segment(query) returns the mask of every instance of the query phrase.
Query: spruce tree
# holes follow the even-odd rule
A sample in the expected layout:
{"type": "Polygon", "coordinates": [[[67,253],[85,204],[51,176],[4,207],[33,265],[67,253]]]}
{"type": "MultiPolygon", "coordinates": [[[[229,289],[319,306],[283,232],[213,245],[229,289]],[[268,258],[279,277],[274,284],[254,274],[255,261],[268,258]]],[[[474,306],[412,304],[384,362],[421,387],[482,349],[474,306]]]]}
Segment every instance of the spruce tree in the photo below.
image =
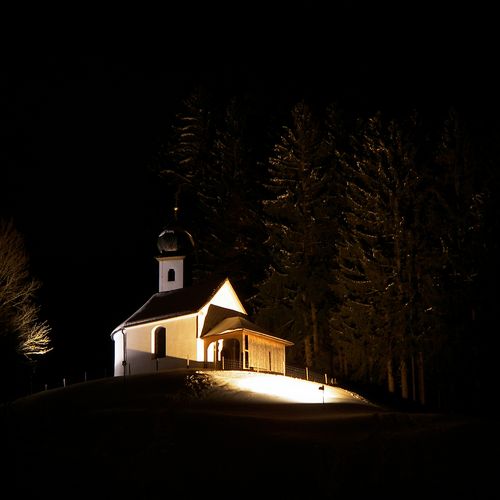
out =
{"type": "Polygon", "coordinates": [[[277,334],[293,341],[295,345],[291,355],[291,361],[303,363],[310,367],[319,367],[323,362],[321,356],[327,333],[326,313],[328,291],[327,232],[329,218],[327,200],[329,185],[324,146],[319,125],[314,119],[309,108],[303,101],[294,106],[291,114],[292,122],[290,126],[285,126],[280,139],[274,147],[268,163],[269,179],[268,187],[270,196],[264,201],[264,214],[268,237],[267,242],[272,262],[268,269],[267,276],[259,286],[257,319],[277,334]]]}
{"type": "Polygon", "coordinates": [[[344,180],[343,209],[337,245],[338,269],[335,283],[340,305],[334,308],[331,321],[332,330],[339,353],[339,367],[344,375],[375,383],[385,380],[389,391],[395,392],[397,378],[403,398],[409,397],[408,363],[411,358],[417,333],[410,327],[415,307],[416,285],[413,268],[416,250],[413,236],[419,179],[414,138],[394,121],[384,122],[379,113],[364,122],[352,137],[352,150],[344,162],[344,180]]]}
{"type": "Polygon", "coordinates": [[[177,115],[171,139],[160,163],[160,175],[167,179],[175,205],[178,209],[178,223],[193,234],[196,248],[193,277],[197,280],[216,275],[229,278],[245,299],[254,293],[253,285],[262,277],[266,253],[263,243],[265,237],[264,227],[261,221],[259,201],[262,187],[260,165],[254,153],[247,128],[245,103],[235,97],[224,103],[215,103],[199,88],[184,101],[184,111],[177,115]]]}
{"type": "Polygon", "coordinates": [[[172,219],[167,224],[179,224],[193,235],[196,246],[195,263],[193,267],[193,278],[197,280],[205,278],[213,265],[213,256],[211,250],[214,246],[220,245],[214,226],[216,222],[218,174],[214,169],[212,155],[215,137],[215,126],[211,98],[203,87],[198,87],[183,101],[183,110],[178,113],[172,128],[172,134],[159,159],[159,176],[166,180],[168,188],[168,203],[172,219]]]}
{"type": "Polygon", "coordinates": [[[446,327],[441,331],[440,340],[432,360],[431,371],[442,404],[463,404],[463,390],[467,387],[474,393],[481,383],[481,333],[477,319],[478,307],[484,300],[484,291],[481,284],[485,282],[483,273],[490,273],[489,266],[485,265],[488,260],[485,215],[489,202],[487,180],[482,171],[483,167],[478,161],[478,152],[466,123],[453,108],[445,121],[435,157],[435,195],[440,208],[440,238],[443,254],[441,273],[441,307],[446,327]]]}
{"type": "Polygon", "coordinates": [[[262,195],[263,175],[261,162],[256,158],[250,138],[247,122],[248,111],[245,102],[233,97],[225,107],[223,117],[216,129],[215,141],[212,156],[214,167],[219,177],[216,215],[219,222],[217,226],[218,235],[223,245],[216,248],[218,258],[215,267],[217,272],[226,274],[231,277],[233,283],[246,299],[256,292],[254,286],[263,276],[267,254],[264,244],[265,236],[265,229],[262,222],[260,202],[262,195]]]}

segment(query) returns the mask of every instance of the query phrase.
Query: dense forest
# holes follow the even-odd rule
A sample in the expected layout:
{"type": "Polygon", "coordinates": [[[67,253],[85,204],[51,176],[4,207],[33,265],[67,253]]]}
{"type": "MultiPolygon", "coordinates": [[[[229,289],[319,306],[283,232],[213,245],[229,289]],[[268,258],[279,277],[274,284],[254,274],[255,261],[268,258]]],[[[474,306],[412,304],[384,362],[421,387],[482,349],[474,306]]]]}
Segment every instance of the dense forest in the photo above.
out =
{"type": "Polygon", "coordinates": [[[494,130],[487,129],[461,110],[451,108],[440,114],[369,112],[343,110],[340,106],[311,104],[304,100],[294,103],[286,116],[265,115],[244,98],[218,99],[200,87],[187,97],[153,166],[166,185],[171,207],[178,223],[193,234],[197,247],[193,265],[194,280],[213,274],[229,275],[257,323],[294,342],[287,362],[326,371],[342,383],[377,391],[418,404],[451,409],[482,406],[491,391],[494,360],[494,285],[498,279],[497,256],[498,209],[495,198],[499,181],[494,130]]]}

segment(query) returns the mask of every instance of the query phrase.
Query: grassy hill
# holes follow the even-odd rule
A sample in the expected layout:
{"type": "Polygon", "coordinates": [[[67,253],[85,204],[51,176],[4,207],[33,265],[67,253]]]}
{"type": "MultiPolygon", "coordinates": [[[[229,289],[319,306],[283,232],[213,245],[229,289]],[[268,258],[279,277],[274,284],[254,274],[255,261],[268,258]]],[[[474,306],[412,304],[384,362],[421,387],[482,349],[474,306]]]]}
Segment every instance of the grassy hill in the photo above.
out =
{"type": "Polygon", "coordinates": [[[497,453],[499,433],[494,419],[396,411],[375,405],[345,391],[343,396],[325,403],[290,403],[269,398],[216,381],[209,373],[182,370],[148,375],[102,379],[43,392],[19,399],[0,408],[2,423],[3,486],[13,492],[11,497],[45,494],[55,497],[158,498],[174,490],[189,498],[206,494],[260,498],[307,493],[306,498],[338,498],[338,494],[381,493],[387,497],[412,498],[418,494],[461,493],[469,490],[479,495],[494,486],[495,460],[488,457],[497,453]]]}

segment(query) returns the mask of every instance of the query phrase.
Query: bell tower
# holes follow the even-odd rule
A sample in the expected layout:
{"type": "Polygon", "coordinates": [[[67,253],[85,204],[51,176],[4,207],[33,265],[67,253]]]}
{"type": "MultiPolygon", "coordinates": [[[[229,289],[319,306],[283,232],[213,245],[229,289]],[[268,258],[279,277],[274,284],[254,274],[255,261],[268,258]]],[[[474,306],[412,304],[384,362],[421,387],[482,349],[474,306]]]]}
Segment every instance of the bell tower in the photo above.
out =
{"type": "Polygon", "coordinates": [[[194,248],[194,242],[192,236],[186,231],[177,226],[164,228],[158,237],[157,246],[160,253],[156,258],[159,264],[159,291],[161,292],[179,289],[184,287],[187,279],[186,258],[194,248]]]}

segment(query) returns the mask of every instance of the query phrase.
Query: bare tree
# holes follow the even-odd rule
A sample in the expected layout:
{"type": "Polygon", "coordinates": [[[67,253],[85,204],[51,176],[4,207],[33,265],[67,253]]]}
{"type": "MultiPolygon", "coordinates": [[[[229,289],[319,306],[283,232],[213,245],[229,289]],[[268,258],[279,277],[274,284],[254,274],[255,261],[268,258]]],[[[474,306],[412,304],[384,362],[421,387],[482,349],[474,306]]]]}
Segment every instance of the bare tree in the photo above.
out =
{"type": "Polygon", "coordinates": [[[12,220],[0,220],[0,342],[4,348],[0,354],[4,359],[13,357],[17,354],[32,362],[36,356],[48,353],[52,348],[50,344],[50,326],[44,321],[39,320],[40,307],[36,303],[36,292],[40,287],[41,283],[30,275],[28,254],[25,248],[24,239],[16,228],[12,220]],[[11,352],[5,352],[5,346],[11,352]]]}

